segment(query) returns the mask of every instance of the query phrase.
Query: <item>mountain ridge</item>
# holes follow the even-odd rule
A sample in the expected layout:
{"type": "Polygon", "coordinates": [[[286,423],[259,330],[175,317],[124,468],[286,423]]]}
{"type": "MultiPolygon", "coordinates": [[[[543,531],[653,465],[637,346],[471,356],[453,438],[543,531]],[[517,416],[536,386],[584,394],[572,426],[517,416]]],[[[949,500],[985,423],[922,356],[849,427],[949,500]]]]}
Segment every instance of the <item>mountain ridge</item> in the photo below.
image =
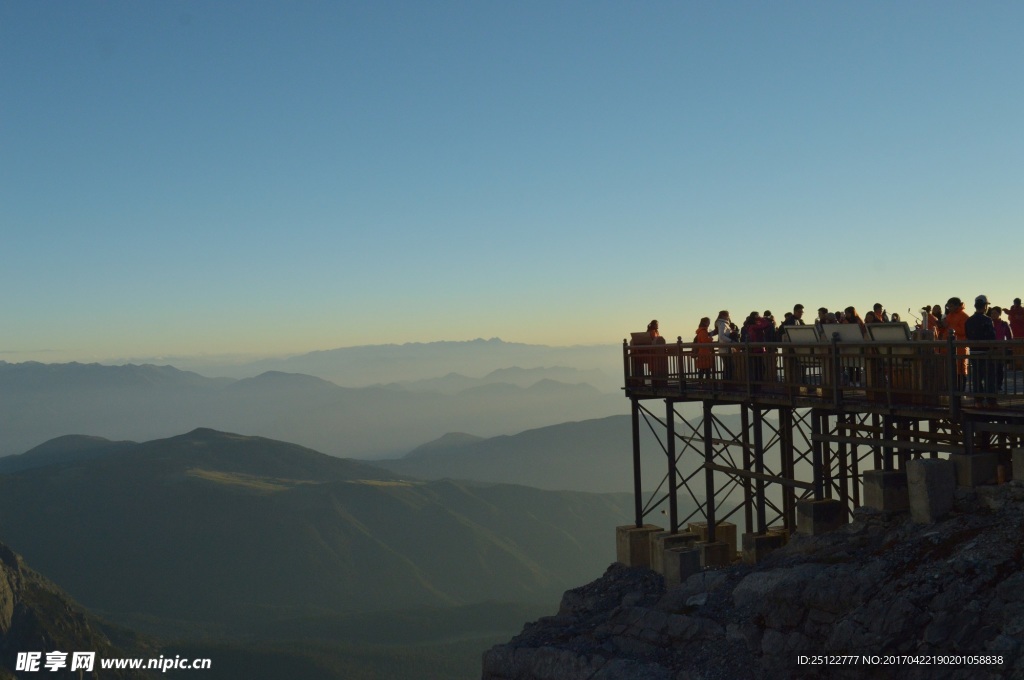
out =
{"type": "Polygon", "coordinates": [[[200,428],[181,435],[137,444],[103,456],[62,462],[58,468],[36,468],[0,475],[0,506],[4,538],[87,606],[123,623],[189,621],[198,626],[238,629],[296,617],[472,603],[487,600],[542,602],[564,588],[576,574],[598,574],[611,550],[600,537],[628,516],[629,497],[545,491],[510,485],[483,485],[447,480],[428,482],[412,480],[358,461],[344,460],[285,442],[200,428]]]}
{"type": "Polygon", "coordinates": [[[56,436],[83,432],[113,440],[141,441],[170,436],[200,426],[254,434],[297,443],[337,456],[371,458],[396,456],[450,431],[472,432],[480,436],[491,436],[562,421],[613,413],[621,407],[620,397],[580,384],[544,383],[534,389],[491,383],[476,392],[464,391],[448,394],[380,386],[357,388],[342,386],[318,376],[272,370],[241,380],[207,378],[171,367],[112,367],[92,365],[0,364],[0,455],[19,454],[56,436]]]}

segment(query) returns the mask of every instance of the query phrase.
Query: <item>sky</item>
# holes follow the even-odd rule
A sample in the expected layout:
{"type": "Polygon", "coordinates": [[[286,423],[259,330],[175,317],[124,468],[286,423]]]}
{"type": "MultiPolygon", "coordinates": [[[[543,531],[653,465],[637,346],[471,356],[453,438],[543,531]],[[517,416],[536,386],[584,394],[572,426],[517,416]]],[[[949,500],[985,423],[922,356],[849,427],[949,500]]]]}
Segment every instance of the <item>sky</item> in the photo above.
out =
{"type": "Polygon", "coordinates": [[[856,306],[862,312],[879,300],[891,313],[984,293],[998,305],[1023,295],[1024,193],[1024,4],[1012,2],[533,2],[93,1],[0,3],[0,361],[106,361],[186,355],[286,355],[344,346],[482,338],[553,345],[616,343],[658,317],[663,335],[690,337],[701,318],[729,308],[738,319],[751,310],[856,306]]]}

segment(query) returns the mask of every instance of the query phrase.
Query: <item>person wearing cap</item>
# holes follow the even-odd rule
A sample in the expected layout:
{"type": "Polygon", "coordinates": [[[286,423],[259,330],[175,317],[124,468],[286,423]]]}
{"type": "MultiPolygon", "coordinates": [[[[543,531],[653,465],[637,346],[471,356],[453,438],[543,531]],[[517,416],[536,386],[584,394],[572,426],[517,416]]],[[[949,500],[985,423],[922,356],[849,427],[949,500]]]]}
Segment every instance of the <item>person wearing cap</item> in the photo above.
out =
{"type": "MultiPolygon", "coordinates": [[[[994,363],[997,359],[990,355],[991,345],[972,345],[970,351],[970,369],[972,388],[975,398],[975,405],[980,406],[984,403],[991,407],[997,405],[995,395],[997,389],[994,363]],[[983,403],[982,393],[991,395],[983,403]]],[[[993,322],[988,313],[990,305],[986,295],[978,295],[974,301],[975,313],[965,321],[965,337],[971,341],[991,342],[996,340],[996,334],[993,322]]]]}

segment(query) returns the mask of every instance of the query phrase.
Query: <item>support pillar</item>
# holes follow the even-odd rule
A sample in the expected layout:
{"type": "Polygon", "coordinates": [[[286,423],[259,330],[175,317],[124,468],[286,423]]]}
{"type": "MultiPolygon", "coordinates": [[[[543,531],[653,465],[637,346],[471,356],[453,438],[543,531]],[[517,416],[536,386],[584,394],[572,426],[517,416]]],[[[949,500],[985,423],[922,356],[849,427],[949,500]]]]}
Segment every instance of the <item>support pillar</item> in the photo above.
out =
{"type": "Polygon", "coordinates": [[[666,398],[667,451],[669,490],[669,508],[670,530],[674,535],[678,530],[677,482],[677,467],[675,427],[675,414],[674,403],[666,398]]]}
{"type": "Polygon", "coordinates": [[[706,399],[703,403],[703,422],[704,438],[706,497],[706,516],[708,527],[708,542],[715,542],[715,495],[713,462],[714,458],[712,421],[712,403],[706,399]]]}
{"type": "Polygon", "coordinates": [[[643,505],[641,477],[639,406],[637,398],[631,398],[631,419],[633,455],[634,499],[635,521],[635,527],[640,529],[643,525],[643,505]]]}

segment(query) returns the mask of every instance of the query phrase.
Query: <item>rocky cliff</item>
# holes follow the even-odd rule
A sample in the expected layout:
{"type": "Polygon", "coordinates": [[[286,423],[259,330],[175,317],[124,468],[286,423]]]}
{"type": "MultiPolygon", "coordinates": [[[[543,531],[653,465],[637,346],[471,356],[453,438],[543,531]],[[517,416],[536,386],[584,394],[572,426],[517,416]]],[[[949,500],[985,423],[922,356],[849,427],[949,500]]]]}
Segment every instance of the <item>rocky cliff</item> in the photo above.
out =
{"type": "MultiPolygon", "coordinates": [[[[22,558],[5,545],[0,544],[0,680],[25,676],[16,667],[18,652],[41,652],[43,662],[47,652],[61,651],[66,652],[97,652],[93,673],[83,673],[81,677],[100,677],[113,679],[151,677],[143,673],[123,670],[100,670],[98,659],[131,656],[157,656],[130,632],[108,629],[83,611],[55,585],[25,565],[22,558]],[[124,636],[116,649],[108,633],[124,636]]],[[[67,669],[52,671],[43,669],[27,675],[53,678],[80,677],[78,672],[70,673],[67,669]]]]}
{"type": "Polygon", "coordinates": [[[913,524],[907,514],[884,514],[861,508],[847,527],[822,537],[796,537],[757,566],[741,565],[699,573],[667,593],[661,576],[649,570],[612,565],[600,580],[564,594],[558,614],[527,625],[519,636],[484,653],[483,680],[663,680],[746,678],[1024,678],[1024,483],[1015,483],[958,492],[953,512],[936,524],[913,524]]]}

